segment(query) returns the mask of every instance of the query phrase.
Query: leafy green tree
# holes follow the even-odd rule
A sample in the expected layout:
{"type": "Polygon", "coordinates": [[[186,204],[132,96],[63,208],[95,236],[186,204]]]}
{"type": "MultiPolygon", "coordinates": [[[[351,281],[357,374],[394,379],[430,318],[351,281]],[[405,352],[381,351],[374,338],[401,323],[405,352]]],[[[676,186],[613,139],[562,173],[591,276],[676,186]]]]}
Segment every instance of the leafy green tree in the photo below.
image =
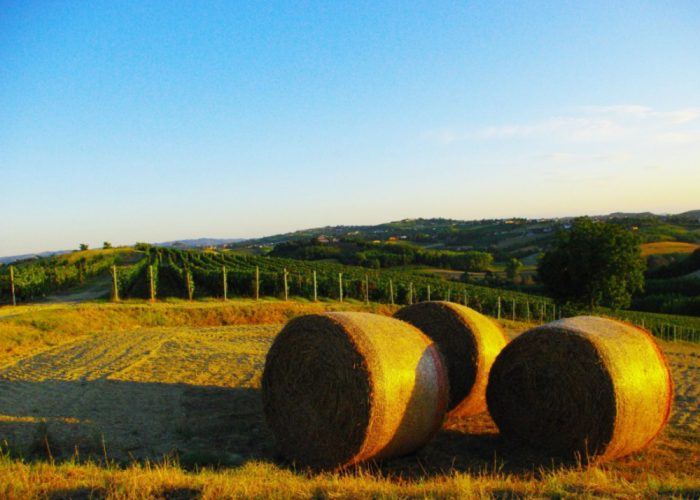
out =
{"type": "Polygon", "coordinates": [[[584,217],[575,220],[570,230],[560,232],[556,235],[553,247],[545,253],[538,265],[538,276],[548,290],[559,303],[568,302],[587,306],[592,309],[600,304],[620,308],[630,306],[632,294],[643,290],[644,280],[645,261],[642,257],[637,234],[618,225],[592,221],[590,218],[584,217]]]}
{"type": "Polygon", "coordinates": [[[505,269],[507,277],[511,280],[515,280],[519,275],[522,269],[523,265],[521,261],[515,258],[511,258],[507,263],[505,269]]]}
{"type": "Polygon", "coordinates": [[[103,249],[111,249],[112,247],[112,246],[111,242],[105,241],[103,243],[103,249]]]}
{"type": "Polygon", "coordinates": [[[80,243],[79,248],[80,251],[83,251],[88,250],[89,247],[88,244],[82,243],[80,243]]]}

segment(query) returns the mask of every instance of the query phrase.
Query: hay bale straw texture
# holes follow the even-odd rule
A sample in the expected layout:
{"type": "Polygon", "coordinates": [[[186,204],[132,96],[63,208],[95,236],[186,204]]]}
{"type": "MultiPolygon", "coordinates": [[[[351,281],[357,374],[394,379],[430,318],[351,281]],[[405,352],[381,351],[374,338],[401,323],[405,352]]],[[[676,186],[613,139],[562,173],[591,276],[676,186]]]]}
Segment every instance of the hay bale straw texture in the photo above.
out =
{"type": "Polygon", "coordinates": [[[444,358],[447,369],[450,387],[449,416],[468,416],[487,411],[486,392],[489,372],[494,361],[507,342],[502,330],[496,323],[474,310],[458,304],[447,302],[435,301],[420,303],[402,308],[394,315],[397,318],[410,323],[418,328],[436,343],[444,358]]]}
{"type": "Polygon", "coordinates": [[[631,324],[598,317],[583,316],[559,320],[530,330],[512,341],[498,357],[491,371],[487,395],[490,413],[503,435],[554,456],[569,457],[579,456],[584,461],[613,459],[642,449],[660,432],[669,417],[673,393],[669,367],[660,349],[649,333],[631,324]]]}
{"type": "Polygon", "coordinates": [[[267,356],[262,382],[264,409],[267,421],[276,439],[278,452],[295,463],[323,469],[340,468],[368,460],[381,460],[413,452],[425,444],[441,426],[445,414],[449,389],[445,367],[435,344],[415,327],[393,318],[365,313],[340,312],[299,317],[290,321],[277,336],[267,356]]]}

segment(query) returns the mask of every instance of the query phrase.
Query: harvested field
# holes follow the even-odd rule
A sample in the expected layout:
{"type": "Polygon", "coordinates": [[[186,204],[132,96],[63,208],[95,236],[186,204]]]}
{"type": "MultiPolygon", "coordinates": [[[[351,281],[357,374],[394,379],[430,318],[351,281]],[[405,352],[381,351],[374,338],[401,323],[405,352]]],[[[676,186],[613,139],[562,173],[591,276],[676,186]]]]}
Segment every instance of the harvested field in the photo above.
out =
{"type": "Polygon", "coordinates": [[[641,245],[642,256],[678,253],[691,253],[700,247],[700,245],[693,243],[670,241],[646,243],[641,245]]]}
{"type": "MultiPolygon", "coordinates": [[[[165,496],[155,485],[165,484],[210,497],[276,492],[278,496],[293,493],[306,496],[322,493],[332,495],[451,495],[472,491],[476,496],[501,492],[543,494],[601,494],[634,495],[661,491],[691,495],[700,492],[700,408],[700,345],[662,342],[676,388],[671,420],[659,437],[645,450],[600,466],[582,469],[576,464],[552,463],[550,459],[512,448],[502,439],[488,414],[449,419],[433,441],[418,453],[342,475],[308,475],[290,470],[274,456],[273,438],[264,420],[260,387],[265,355],[282,324],[200,327],[134,328],[130,330],[94,333],[25,356],[0,369],[0,443],[6,442],[12,454],[0,464],[0,496],[23,497],[25,492],[50,491],[48,484],[60,484],[61,491],[81,492],[88,485],[106,493],[165,496]],[[178,458],[180,466],[166,466],[158,474],[142,466],[116,473],[96,466],[72,464],[75,457],[103,463],[105,457],[125,465],[138,461],[161,461],[164,455],[178,458]],[[181,468],[222,466],[222,472],[187,474],[181,468]],[[151,489],[131,490],[141,481],[151,489]],[[52,459],[57,465],[30,465],[52,459]]],[[[511,339],[529,326],[506,323],[506,333],[511,339]]]]}
{"type": "Polygon", "coordinates": [[[119,461],[153,458],[170,453],[203,450],[246,450],[249,457],[265,457],[265,445],[250,449],[247,443],[262,431],[262,415],[258,390],[266,352],[279,326],[244,326],[240,327],[201,328],[190,331],[179,329],[161,329],[101,334],[72,342],[20,361],[0,372],[0,435],[14,448],[26,452],[35,446],[38,433],[48,432],[54,456],[71,456],[77,447],[82,456],[104,454],[103,440],[108,457],[119,461]],[[239,436],[244,442],[231,442],[239,436]]]}

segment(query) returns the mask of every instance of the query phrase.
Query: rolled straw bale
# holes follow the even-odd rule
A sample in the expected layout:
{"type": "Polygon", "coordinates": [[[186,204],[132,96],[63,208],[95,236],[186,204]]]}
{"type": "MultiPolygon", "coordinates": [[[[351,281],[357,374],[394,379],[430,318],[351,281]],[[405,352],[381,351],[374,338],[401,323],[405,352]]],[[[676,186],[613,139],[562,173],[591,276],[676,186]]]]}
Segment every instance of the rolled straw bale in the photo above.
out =
{"type": "Polygon", "coordinates": [[[659,433],[669,417],[673,390],[669,369],[664,356],[655,341],[649,333],[631,324],[598,317],[583,316],[559,320],[530,330],[512,341],[501,353],[492,367],[487,393],[487,400],[491,415],[504,436],[557,456],[566,457],[580,456],[583,460],[595,459],[599,461],[616,458],[642,449],[659,433]]]}
{"type": "Polygon", "coordinates": [[[445,414],[449,389],[446,372],[437,347],[415,327],[393,318],[365,313],[338,312],[299,317],[290,321],[276,338],[267,356],[262,381],[264,411],[269,425],[276,439],[278,450],[285,457],[300,464],[320,468],[339,468],[372,459],[379,460],[407,454],[424,445],[441,426],[445,414]]]}
{"type": "Polygon", "coordinates": [[[485,395],[489,372],[494,361],[507,342],[501,328],[491,320],[473,309],[450,302],[435,301],[418,303],[401,309],[394,316],[414,325],[435,342],[443,355],[447,370],[450,388],[449,416],[468,416],[486,411],[487,407],[485,395]]]}

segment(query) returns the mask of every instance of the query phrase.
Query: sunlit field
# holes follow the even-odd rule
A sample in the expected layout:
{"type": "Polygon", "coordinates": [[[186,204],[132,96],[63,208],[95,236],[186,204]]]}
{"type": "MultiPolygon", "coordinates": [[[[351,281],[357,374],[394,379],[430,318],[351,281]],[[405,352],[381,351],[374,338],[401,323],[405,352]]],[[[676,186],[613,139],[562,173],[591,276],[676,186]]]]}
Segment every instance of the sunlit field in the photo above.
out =
{"type": "MultiPolygon", "coordinates": [[[[612,462],[588,466],[554,461],[503,442],[488,414],[447,421],[434,440],[419,453],[379,464],[369,464],[336,474],[297,469],[275,455],[274,442],[262,414],[260,380],[268,347],[286,320],[297,315],[341,308],[391,314],[395,307],[352,304],[256,301],[143,303],[26,306],[0,308],[0,498],[145,497],[186,498],[254,497],[350,497],[402,496],[507,497],[513,495],[577,496],[700,495],[700,410],[700,345],[680,342],[660,342],[671,366],[676,391],[671,421],[659,437],[644,451],[612,462]]],[[[530,326],[523,323],[503,322],[511,339],[530,326]]]]}
{"type": "Polygon", "coordinates": [[[675,241],[664,241],[662,242],[645,243],[641,245],[641,250],[644,257],[651,255],[683,253],[691,253],[700,247],[698,244],[675,241]]]}

